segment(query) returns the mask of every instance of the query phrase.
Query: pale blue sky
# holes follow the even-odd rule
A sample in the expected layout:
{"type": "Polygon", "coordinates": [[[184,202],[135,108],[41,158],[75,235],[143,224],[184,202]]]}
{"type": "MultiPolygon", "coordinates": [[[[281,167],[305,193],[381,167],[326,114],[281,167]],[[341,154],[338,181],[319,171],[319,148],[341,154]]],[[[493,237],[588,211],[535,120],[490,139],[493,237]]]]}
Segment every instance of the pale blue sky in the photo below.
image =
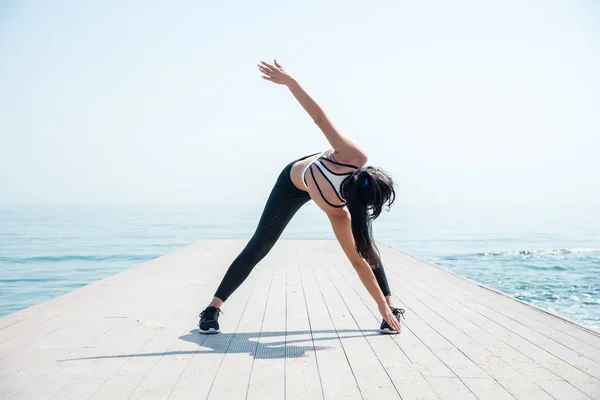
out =
{"type": "Polygon", "coordinates": [[[255,66],[259,60],[276,58],[306,87],[341,129],[367,149],[372,163],[389,171],[397,182],[400,201],[407,203],[540,203],[599,204],[600,192],[600,8],[595,1],[472,1],[468,2],[360,1],[159,1],[50,1],[0,1],[0,203],[95,203],[196,204],[216,201],[262,203],[283,166],[292,159],[328,148],[324,137],[285,88],[263,81],[255,66]]]}

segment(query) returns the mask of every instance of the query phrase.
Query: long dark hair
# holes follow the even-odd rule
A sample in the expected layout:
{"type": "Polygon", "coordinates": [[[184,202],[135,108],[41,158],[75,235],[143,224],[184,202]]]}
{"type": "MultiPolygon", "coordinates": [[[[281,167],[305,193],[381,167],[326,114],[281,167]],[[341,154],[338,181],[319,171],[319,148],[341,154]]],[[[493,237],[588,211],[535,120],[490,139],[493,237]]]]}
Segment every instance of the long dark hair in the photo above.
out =
{"type": "Polygon", "coordinates": [[[389,208],[395,200],[394,184],[390,176],[378,168],[368,166],[357,169],[344,183],[341,190],[351,217],[351,226],[357,252],[367,261],[372,268],[377,268],[381,266],[380,255],[372,235],[372,221],[379,217],[385,205],[389,208]]]}

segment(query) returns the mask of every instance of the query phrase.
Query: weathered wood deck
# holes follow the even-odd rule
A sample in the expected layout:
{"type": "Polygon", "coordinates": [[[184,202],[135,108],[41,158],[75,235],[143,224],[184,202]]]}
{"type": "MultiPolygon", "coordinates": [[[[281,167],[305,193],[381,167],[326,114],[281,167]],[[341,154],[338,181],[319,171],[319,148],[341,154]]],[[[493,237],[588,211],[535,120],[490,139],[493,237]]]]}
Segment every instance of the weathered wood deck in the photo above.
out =
{"type": "Polygon", "coordinates": [[[245,399],[502,399],[600,399],[600,334],[486,288],[392,248],[379,246],[398,305],[406,309],[403,334],[391,336],[377,334],[380,318],[377,309],[335,241],[281,240],[227,303],[220,318],[222,335],[202,336],[197,331],[198,314],[211,297],[226,268],[245,244],[246,240],[205,240],[49,301],[0,319],[0,399],[245,399]]]}

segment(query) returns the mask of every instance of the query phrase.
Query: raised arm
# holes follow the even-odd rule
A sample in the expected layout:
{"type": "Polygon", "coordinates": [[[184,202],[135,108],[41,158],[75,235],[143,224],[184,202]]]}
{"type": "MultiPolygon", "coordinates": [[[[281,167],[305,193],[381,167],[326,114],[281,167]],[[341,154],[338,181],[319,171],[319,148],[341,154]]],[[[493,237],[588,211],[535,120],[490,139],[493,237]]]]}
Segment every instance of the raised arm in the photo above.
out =
{"type": "Polygon", "coordinates": [[[337,129],[322,109],[311,97],[294,78],[290,76],[276,60],[274,60],[274,65],[262,61],[259,65],[259,69],[263,74],[262,78],[278,84],[287,86],[297,100],[321,130],[334,150],[338,153],[341,159],[362,164],[366,163],[367,156],[363,150],[359,148],[357,144],[337,129]]]}

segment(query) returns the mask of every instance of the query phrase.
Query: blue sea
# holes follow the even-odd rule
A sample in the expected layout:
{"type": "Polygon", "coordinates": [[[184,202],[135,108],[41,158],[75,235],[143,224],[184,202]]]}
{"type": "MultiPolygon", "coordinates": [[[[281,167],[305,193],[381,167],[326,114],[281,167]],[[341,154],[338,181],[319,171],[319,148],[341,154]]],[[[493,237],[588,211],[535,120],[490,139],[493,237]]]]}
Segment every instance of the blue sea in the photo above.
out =
{"type": "MultiPolygon", "coordinates": [[[[600,331],[600,206],[411,206],[394,204],[392,211],[383,213],[374,226],[376,240],[433,262],[466,277],[572,319],[600,331]]],[[[52,298],[140,263],[157,257],[203,238],[248,238],[252,235],[263,206],[244,206],[14,206],[0,206],[0,317],[52,298]]],[[[334,238],[326,217],[310,202],[296,216],[282,236],[288,238],[334,238]]]]}

